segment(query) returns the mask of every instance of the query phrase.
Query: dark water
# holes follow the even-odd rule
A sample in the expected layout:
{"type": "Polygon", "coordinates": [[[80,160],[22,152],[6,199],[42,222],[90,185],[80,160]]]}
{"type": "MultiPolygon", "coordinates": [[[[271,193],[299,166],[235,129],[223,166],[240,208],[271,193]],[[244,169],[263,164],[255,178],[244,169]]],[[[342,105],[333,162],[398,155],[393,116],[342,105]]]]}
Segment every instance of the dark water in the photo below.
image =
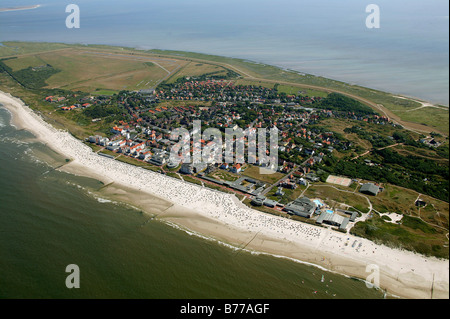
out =
{"type": "Polygon", "coordinates": [[[38,9],[0,13],[0,41],[15,40],[117,45],[151,49],[172,49],[243,58],[379,89],[389,92],[404,94],[447,105],[449,100],[449,2],[444,0],[381,0],[373,1],[349,0],[342,1],[330,0],[236,0],[222,1],[200,0],[129,0],[125,1],[81,0],[71,2],[56,0],[2,0],[0,7],[9,7],[42,4],[38,9]],[[80,9],[80,29],[67,29],[65,23],[68,14],[64,11],[69,3],[76,3],[80,9]],[[366,5],[376,3],[380,9],[380,29],[370,29],[366,28],[366,5]]]}
{"type": "Polygon", "coordinates": [[[239,252],[222,244],[191,235],[156,220],[148,222],[149,217],[126,205],[99,198],[94,191],[103,185],[97,181],[50,170],[64,163],[65,159],[43,145],[32,140],[32,135],[26,131],[19,131],[9,125],[10,114],[0,106],[0,298],[194,298],[382,298],[382,292],[367,288],[363,282],[323,271],[318,268],[271,256],[239,252]],[[80,267],[80,289],[69,289],[65,287],[66,267],[71,263],[80,267]],[[319,282],[323,274],[326,282],[319,282]]]}

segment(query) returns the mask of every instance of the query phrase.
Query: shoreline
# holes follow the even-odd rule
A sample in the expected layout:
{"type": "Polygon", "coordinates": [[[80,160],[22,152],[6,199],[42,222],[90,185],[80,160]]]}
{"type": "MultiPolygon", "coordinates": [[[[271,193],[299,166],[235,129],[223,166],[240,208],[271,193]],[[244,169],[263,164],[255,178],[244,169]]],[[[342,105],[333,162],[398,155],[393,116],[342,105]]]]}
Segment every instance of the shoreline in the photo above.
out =
{"type": "Polygon", "coordinates": [[[99,156],[88,147],[68,133],[54,128],[42,119],[19,99],[0,91],[0,102],[11,112],[14,126],[28,130],[38,139],[60,154],[72,159],[71,163],[63,166],[62,170],[77,175],[91,177],[112,185],[100,190],[106,196],[116,197],[151,214],[156,214],[156,218],[215,240],[239,249],[281,257],[320,267],[339,274],[364,280],[370,273],[366,271],[366,266],[374,264],[380,267],[380,287],[387,290],[388,294],[413,299],[429,299],[434,275],[434,298],[449,298],[449,261],[419,255],[412,252],[382,246],[365,239],[319,227],[256,211],[244,205],[233,195],[222,193],[99,156]]]}
{"type": "Polygon", "coordinates": [[[5,8],[0,8],[0,12],[20,11],[25,10],[30,10],[35,9],[41,7],[41,6],[39,3],[38,5],[24,6],[17,7],[5,8]]]}

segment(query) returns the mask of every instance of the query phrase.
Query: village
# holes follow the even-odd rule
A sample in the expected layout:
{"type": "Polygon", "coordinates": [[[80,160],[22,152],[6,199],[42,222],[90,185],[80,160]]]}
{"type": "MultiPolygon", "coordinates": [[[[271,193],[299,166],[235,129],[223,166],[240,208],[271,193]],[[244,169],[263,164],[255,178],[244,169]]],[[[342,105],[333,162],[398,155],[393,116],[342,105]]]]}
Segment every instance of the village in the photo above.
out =
{"type": "MultiPolygon", "coordinates": [[[[99,147],[96,151],[99,155],[113,159],[128,157],[153,166],[157,172],[179,179],[239,195],[242,200],[255,209],[271,210],[288,218],[294,216],[301,220],[329,226],[336,230],[347,232],[362,214],[355,209],[350,210],[328,206],[321,198],[307,198],[303,193],[312,183],[329,180],[330,175],[314,168],[336,150],[345,151],[352,147],[352,143],[331,131],[325,131],[314,125],[319,118],[340,117],[386,125],[393,125],[387,118],[369,114],[343,113],[314,107],[322,98],[303,96],[300,91],[298,95],[279,94],[276,89],[253,86],[235,86],[232,82],[223,80],[212,80],[198,81],[186,79],[171,85],[164,85],[157,90],[123,91],[113,96],[79,96],[65,97],[51,96],[44,98],[47,102],[56,104],[62,113],[81,109],[91,116],[93,122],[112,115],[117,120],[108,133],[103,135],[93,135],[86,138],[86,142],[99,147]],[[273,178],[268,178],[258,172],[265,165],[256,159],[255,164],[201,163],[175,163],[170,160],[170,151],[179,140],[171,137],[172,130],[179,127],[192,129],[194,120],[200,120],[205,128],[216,128],[224,133],[226,128],[254,130],[258,128],[279,128],[279,157],[278,170],[273,178]],[[120,108],[123,114],[110,114],[106,110],[113,107],[120,108]]],[[[381,190],[376,184],[364,184],[360,191],[374,197],[381,190]]],[[[214,147],[215,140],[201,139],[201,149],[214,147]]],[[[248,136],[243,136],[245,149],[249,146],[248,136]]],[[[190,153],[195,150],[191,140],[190,153]]],[[[350,184],[359,180],[350,180],[350,184]]],[[[225,146],[222,151],[225,156],[225,146]]]]}

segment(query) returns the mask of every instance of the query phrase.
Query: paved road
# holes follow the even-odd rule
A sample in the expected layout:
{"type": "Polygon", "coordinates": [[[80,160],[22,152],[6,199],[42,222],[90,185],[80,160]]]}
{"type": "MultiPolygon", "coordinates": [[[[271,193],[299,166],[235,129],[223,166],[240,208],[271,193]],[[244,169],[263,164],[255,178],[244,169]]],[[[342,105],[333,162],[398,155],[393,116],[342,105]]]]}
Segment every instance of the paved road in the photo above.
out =
{"type": "Polygon", "coordinates": [[[294,166],[294,168],[287,173],[284,177],[280,179],[276,182],[274,183],[269,187],[264,190],[261,194],[261,195],[265,195],[264,196],[272,190],[273,188],[274,187],[290,177],[290,175],[294,173],[296,171],[297,167],[298,166],[294,166]]]}

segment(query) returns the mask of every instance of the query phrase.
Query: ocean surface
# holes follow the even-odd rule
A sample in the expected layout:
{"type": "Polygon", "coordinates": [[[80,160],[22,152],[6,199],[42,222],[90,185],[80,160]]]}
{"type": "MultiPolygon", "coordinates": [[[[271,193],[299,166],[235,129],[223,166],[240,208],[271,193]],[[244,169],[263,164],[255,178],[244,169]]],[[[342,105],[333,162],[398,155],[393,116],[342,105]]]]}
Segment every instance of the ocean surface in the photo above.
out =
{"type": "Polygon", "coordinates": [[[449,106],[449,4],[447,0],[382,0],[372,1],[350,0],[341,1],[329,0],[231,0],[227,1],[205,0],[129,0],[125,1],[83,0],[68,2],[57,0],[1,0],[0,7],[9,7],[42,4],[40,8],[31,10],[0,12],[0,42],[10,40],[120,45],[148,49],[165,49],[189,51],[248,59],[390,92],[419,98],[449,106]],[[80,6],[80,29],[67,29],[65,23],[68,14],[64,11],[70,2],[80,6]],[[366,28],[366,6],[373,3],[380,7],[380,29],[370,29],[366,28]]]}
{"type": "Polygon", "coordinates": [[[382,292],[367,288],[364,282],[286,259],[237,250],[231,246],[188,232],[158,220],[149,220],[149,216],[134,208],[101,196],[98,191],[102,184],[98,181],[57,171],[53,169],[65,163],[65,158],[33,139],[33,135],[25,130],[18,130],[10,124],[10,113],[0,105],[0,298],[146,298],[159,299],[240,298],[300,299],[327,298],[383,298],[382,292]],[[80,270],[80,289],[68,289],[65,284],[67,275],[66,266],[76,263],[80,270]],[[326,280],[321,282],[322,274],[326,280]]]}

